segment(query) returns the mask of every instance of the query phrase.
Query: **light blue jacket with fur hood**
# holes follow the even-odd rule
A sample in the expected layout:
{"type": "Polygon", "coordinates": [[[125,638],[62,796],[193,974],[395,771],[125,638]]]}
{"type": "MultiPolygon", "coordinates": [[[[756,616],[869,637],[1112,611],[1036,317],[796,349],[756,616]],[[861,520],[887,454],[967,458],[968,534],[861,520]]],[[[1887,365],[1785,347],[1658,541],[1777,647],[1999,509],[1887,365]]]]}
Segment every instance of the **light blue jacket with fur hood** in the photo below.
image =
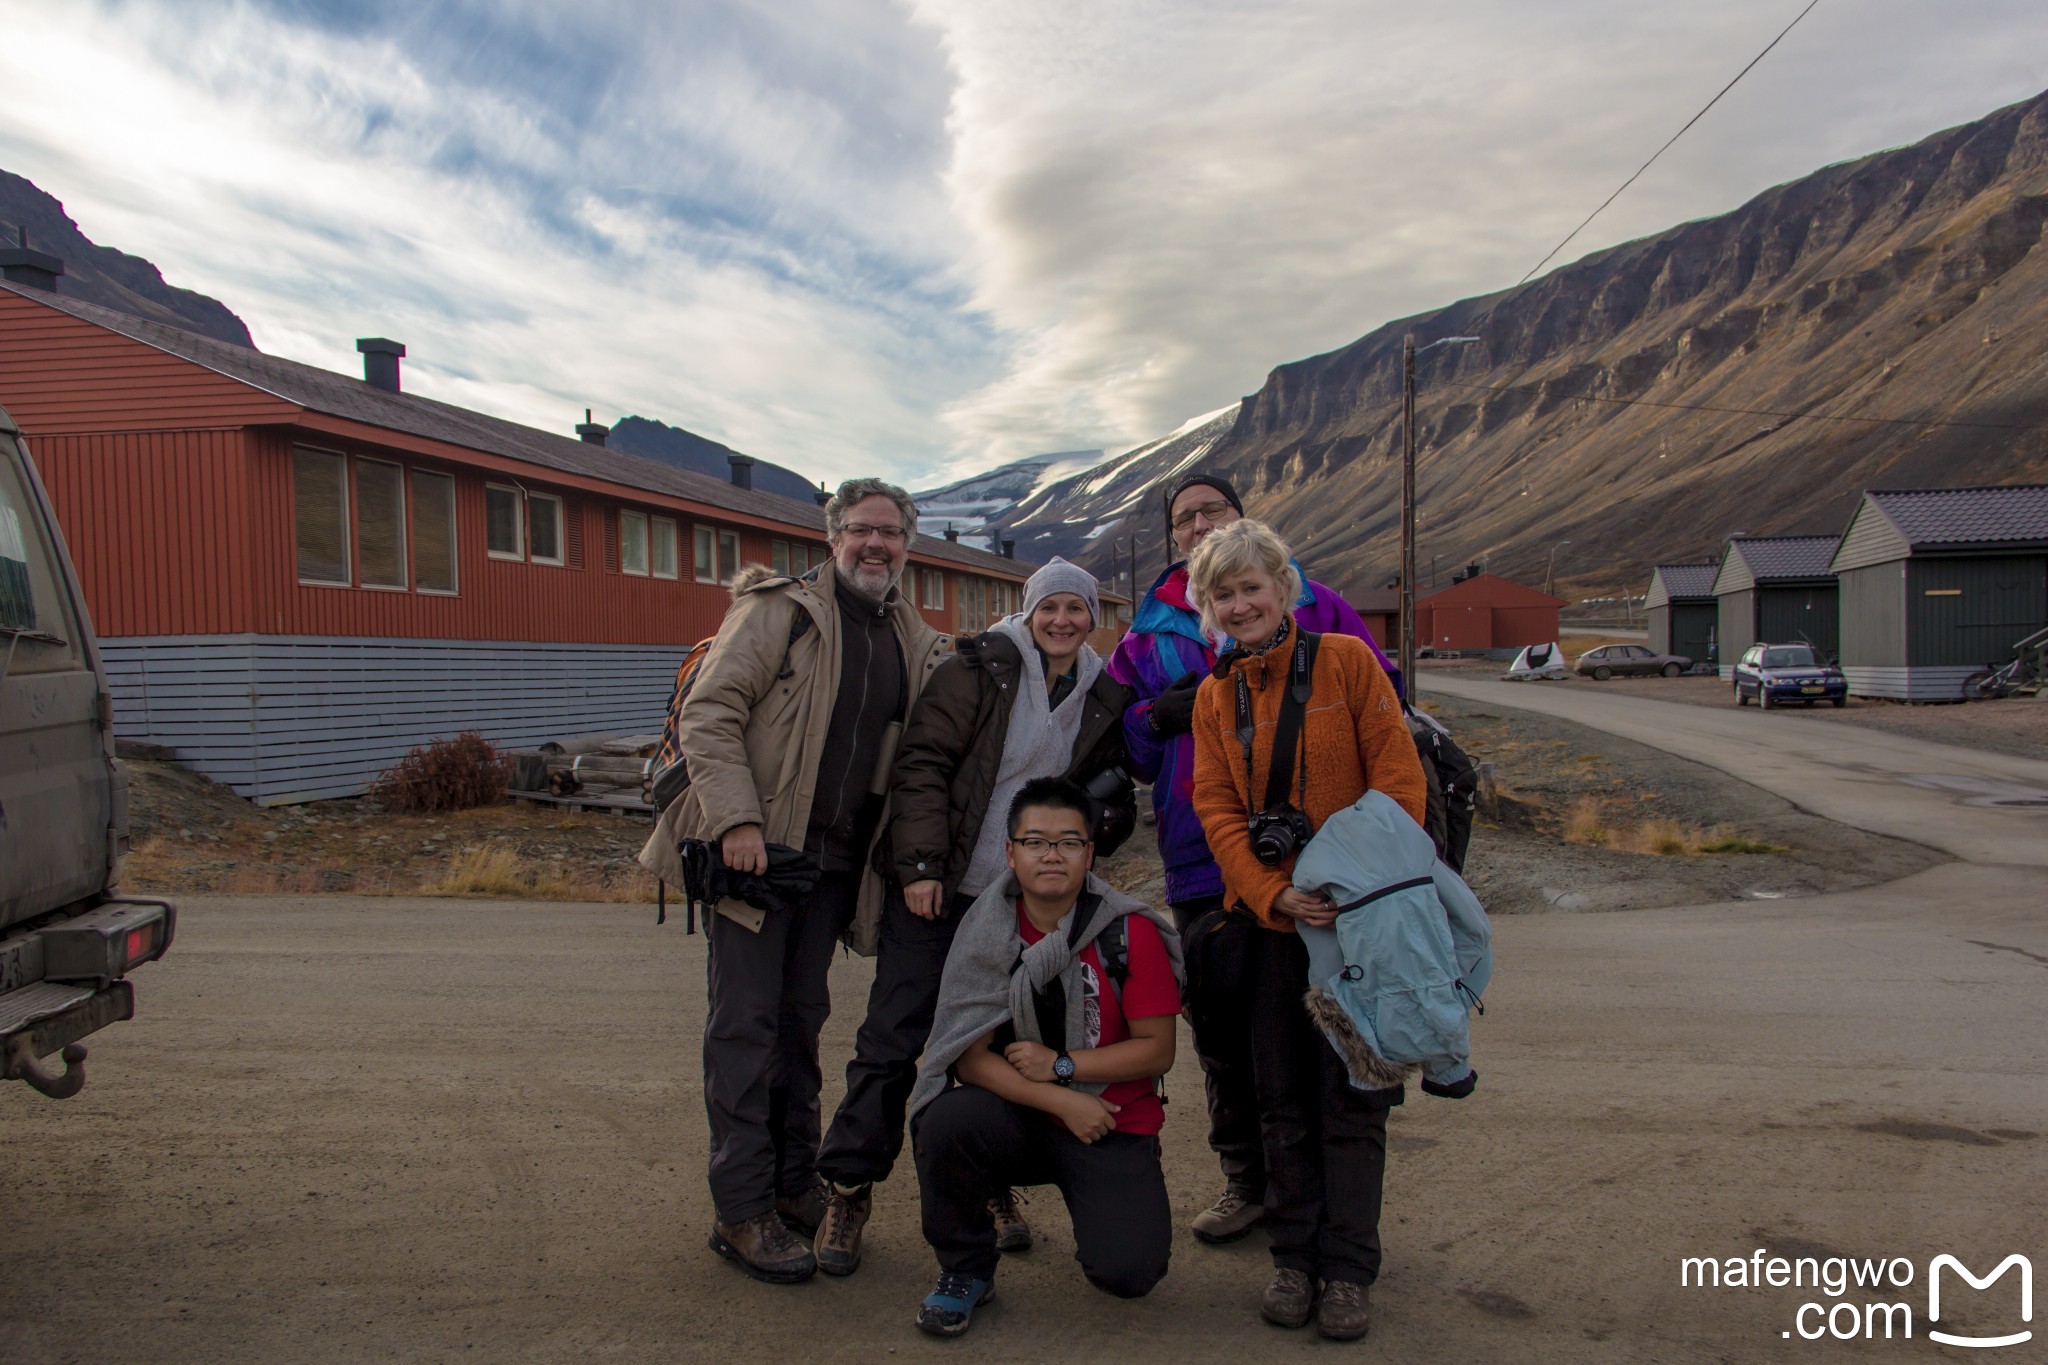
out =
{"type": "Polygon", "coordinates": [[[1491,977],[1490,925],[1478,900],[1459,876],[1437,858],[1431,838],[1398,804],[1379,791],[1369,791],[1358,802],[1327,819],[1295,862],[1294,884],[1304,891],[1324,890],[1342,910],[1333,929],[1298,926],[1310,958],[1307,1009],[1346,1064],[1355,1087],[1378,1089],[1403,1083],[1420,1067],[1427,1092],[1461,1098],[1471,1092],[1469,1017],[1491,977]]]}

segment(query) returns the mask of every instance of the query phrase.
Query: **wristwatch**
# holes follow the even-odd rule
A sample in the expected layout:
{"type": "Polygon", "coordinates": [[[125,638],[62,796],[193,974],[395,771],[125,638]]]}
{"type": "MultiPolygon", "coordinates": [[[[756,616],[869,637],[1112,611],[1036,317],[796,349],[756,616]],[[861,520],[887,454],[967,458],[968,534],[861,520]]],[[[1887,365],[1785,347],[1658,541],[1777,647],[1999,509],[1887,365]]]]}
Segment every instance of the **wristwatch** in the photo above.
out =
{"type": "Polygon", "coordinates": [[[1060,1051],[1051,1066],[1055,1083],[1061,1086],[1070,1086],[1075,1076],[1075,1064],[1071,1056],[1066,1051],[1060,1051]]]}

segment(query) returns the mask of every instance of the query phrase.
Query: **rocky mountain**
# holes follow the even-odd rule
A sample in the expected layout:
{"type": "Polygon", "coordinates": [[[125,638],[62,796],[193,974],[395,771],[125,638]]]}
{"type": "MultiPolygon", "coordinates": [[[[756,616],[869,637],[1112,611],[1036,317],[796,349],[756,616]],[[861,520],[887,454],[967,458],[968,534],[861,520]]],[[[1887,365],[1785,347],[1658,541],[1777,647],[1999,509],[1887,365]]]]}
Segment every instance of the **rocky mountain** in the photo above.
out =
{"type": "MultiPolygon", "coordinates": [[[[629,415],[612,426],[606,448],[651,459],[724,480],[731,476],[729,456],[738,453],[721,443],[655,419],[629,415]]],[[[754,488],[813,503],[816,485],[791,469],[765,460],[757,460],[752,475],[754,488]]]]}
{"type": "Polygon", "coordinates": [[[1907,146],[1836,165],[1759,195],[1735,211],[1592,254],[1525,285],[1387,324],[1339,350],[1275,368],[1262,388],[1224,416],[1060,482],[990,523],[1035,559],[1055,545],[1104,570],[1110,541],[1136,533],[1141,574],[1162,564],[1163,522],[1151,499],[1161,481],[1198,458],[1234,479],[1250,510],[1279,524],[1319,577],[1351,591],[1386,585],[1398,565],[1402,340],[1478,335],[1480,343],[1432,349],[1418,356],[1418,571],[1482,560],[1494,571],[1538,582],[1554,548],[1560,589],[1579,595],[1642,587],[1654,563],[1712,556],[1729,533],[1840,532],[1863,487],[1957,486],[2048,479],[2048,251],[2039,250],[2048,213],[2048,94],[1907,146]]]}
{"type": "Polygon", "coordinates": [[[912,494],[919,511],[919,534],[938,536],[950,529],[964,542],[986,550],[994,548],[981,532],[986,519],[1018,505],[1047,485],[1097,464],[1106,452],[1096,449],[1048,453],[1027,457],[945,486],[912,494]]]}
{"type": "Polygon", "coordinates": [[[25,228],[31,248],[59,257],[65,267],[57,289],[62,294],[245,347],[254,348],[246,324],[225,305],[205,295],[166,284],[158,268],[145,259],[92,243],[68,216],[60,202],[23,177],[0,170],[0,245],[14,246],[25,228]]]}

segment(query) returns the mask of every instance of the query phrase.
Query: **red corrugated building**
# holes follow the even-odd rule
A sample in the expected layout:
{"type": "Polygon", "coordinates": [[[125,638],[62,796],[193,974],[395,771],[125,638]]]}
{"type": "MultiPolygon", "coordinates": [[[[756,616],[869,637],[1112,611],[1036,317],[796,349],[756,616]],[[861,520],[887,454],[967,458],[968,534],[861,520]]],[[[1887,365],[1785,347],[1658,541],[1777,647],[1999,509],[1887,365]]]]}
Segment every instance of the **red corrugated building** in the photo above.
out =
{"type": "MultiPolygon", "coordinates": [[[[121,733],[169,745],[182,761],[266,803],[355,792],[413,743],[468,727],[513,746],[575,731],[657,729],[677,658],[720,622],[732,573],[747,561],[800,572],[826,555],[823,508],[603,448],[601,426],[578,441],[399,391],[397,346],[376,340],[362,344],[372,384],[15,283],[0,282],[0,402],[23,432],[51,493],[109,662],[121,733]]],[[[977,630],[1017,605],[1032,565],[943,540],[919,539],[902,587],[944,631],[977,630]]]]}
{"type": "Polygon", "coordinates": [[[1494,574],[1481,573],[1418,599],[1415,608],[1418,647],[1442,651],[1513,651],[1528,645],[1555,642],[1559,634],[1559,614],[1566,601],[1494,574]]]}

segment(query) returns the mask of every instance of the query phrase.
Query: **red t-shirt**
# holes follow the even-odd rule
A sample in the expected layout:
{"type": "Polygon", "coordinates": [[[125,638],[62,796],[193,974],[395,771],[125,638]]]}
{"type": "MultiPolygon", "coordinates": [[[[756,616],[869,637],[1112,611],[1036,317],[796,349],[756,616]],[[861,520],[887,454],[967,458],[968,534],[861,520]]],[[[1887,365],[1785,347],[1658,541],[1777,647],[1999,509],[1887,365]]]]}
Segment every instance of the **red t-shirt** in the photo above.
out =
{"type": "MultiPolygon", "coordinates": [[[[1148,914],[1131,914],[1125,919],[1129,972],[1122,986],[1121,1003],[1092,941],[1080,955],[1084,996],[1084,1039],[1067,1039],[1069,1052],[1115,1044],[1131,1037],[1127,1020],[1179,1015],[1179,989],[1156,923],[1148,914]]],[[[1109,1084],[1102,1092],[1103,1100],[1121,1107],[1116,1116],[1116,1131],[1156,1136],[1163,1126],[1163,1104],[1153,1080],[1139,1079],[1109,1084]]],[[[1019,933],[1027,948],[1045,937],[1031,922],[1019,897],[1017,908],[1019,933]]]]}

